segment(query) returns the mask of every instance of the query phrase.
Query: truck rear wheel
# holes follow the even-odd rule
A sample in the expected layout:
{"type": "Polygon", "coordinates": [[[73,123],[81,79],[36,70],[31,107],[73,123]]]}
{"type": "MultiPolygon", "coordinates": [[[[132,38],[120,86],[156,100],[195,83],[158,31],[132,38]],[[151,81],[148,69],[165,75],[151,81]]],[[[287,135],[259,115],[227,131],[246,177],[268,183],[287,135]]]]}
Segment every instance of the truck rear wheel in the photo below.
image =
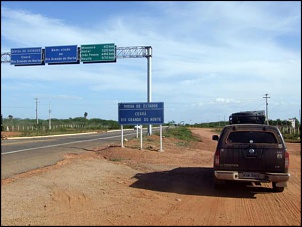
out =
{"type": "Polygon", "coordinates": [[[284,191],[284,187],[280,187],[276,186],[276,182],[272,182],[273,190],[275,192],[283,192],[284,191]]]}

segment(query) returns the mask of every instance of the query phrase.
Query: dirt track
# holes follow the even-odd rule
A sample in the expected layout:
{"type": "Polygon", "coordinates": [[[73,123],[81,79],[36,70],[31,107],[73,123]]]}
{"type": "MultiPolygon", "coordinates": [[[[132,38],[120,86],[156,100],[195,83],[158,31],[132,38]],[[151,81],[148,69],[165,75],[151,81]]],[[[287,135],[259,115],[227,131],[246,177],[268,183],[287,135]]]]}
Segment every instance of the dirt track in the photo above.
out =
{"type": "Polygon", "coordinates": [[[207,226],[212,225],[243,226],[248,225],[301,226],[301,144],[287,144],[290,155],[290,169],[291,177],[288,183],[288,187],[281,193],[273,193],[270,184],[263,184],[259,186],[236,184],[229,185],[224,190],[215,190],[212,183],[212,170],[213,154],[217,142],[210,140],[213,133],[210,129],[192,129],[193,133],[200,135],[200,141],[193,144],[188,148],[178,141],[163,137],[163,152],[159,152],[159,138],[154,135],[147,138],[143,143],[144,149],[139,151],[140,144],[139,140],[132,140],[125,143],[126,148],[122,148],[118,145],[106,147],[96,147],[94,152],[89,152],[79,155],[68,155],[64,161],[54,166],[18,175],[11,179],[1,180],[1,225],[170,225],[196,225],[207,226]]]}

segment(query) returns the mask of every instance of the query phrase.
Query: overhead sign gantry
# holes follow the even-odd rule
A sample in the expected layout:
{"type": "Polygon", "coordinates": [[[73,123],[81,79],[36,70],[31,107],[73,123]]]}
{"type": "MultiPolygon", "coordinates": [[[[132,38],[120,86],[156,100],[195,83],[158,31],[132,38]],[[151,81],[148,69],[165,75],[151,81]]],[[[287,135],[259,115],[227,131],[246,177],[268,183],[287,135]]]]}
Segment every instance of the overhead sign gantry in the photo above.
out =
{"type": "MultiPolygon", "coordinates": [[[[113,43],[107,43],[105,44],[86,44],[79,47],[77,45],[57,46],[51,46],[43,48],[41,47],[19,48],[12,48],[10,52],[5,52],[1,53],[1,63],[9,63],[15,66],[45,65],[46,62],[48,65],[63,64],[80,64],[81,61],[83,64],[90,63],[116,62],[116,58],[138,58],[147,57],[147,102],[151,102],[151,69],[152,47],[150,46],[115,47],[117,46],[113,43]]],[[[149,125],[147,134],[152,135],[152,125],[149,125]]]]}

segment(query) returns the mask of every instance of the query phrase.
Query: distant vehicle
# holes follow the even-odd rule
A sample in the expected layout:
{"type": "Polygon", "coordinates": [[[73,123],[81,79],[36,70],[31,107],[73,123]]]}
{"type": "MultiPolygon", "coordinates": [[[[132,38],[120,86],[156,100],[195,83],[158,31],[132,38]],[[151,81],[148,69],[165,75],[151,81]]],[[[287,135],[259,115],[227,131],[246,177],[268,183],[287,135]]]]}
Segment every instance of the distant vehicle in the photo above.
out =
{"type": "Polygon", "coordinates": [[[141,129],[142,126],[140,125],[135,125],[134,128],[134,130],[141,129]]]}
{"type": "Polygon", "coordinates": [[[219,141],[218,142],[214,156],[213,167],[214,172],[213,177],[214,184],[216,188],[221,188],[227,181],[238,181],[253,182],[259,185],[262,183],[272,183],[273,192],[282,192],[287,185],[290,175],[288,172],[289,164],[289,155],[282,134],[276,126],[264,125],[265,120],[264,111],[248,111],[243,112],[233,113],[229,118],[230,125],[225,125],[219,136],[214,134],[211,139],[219,141]]]}

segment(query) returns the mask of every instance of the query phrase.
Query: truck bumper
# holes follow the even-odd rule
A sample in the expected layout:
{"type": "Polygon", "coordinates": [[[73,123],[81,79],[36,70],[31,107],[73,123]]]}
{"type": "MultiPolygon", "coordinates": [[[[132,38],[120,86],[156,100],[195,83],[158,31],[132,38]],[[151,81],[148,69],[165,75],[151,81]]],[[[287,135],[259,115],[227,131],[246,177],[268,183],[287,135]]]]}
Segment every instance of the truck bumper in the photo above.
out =
{"type": "Polygon", "coordinates": [[[260,182],[286,182],[289,180],[290,174],[288,173],[270,173],[272,172],[266,173],[257,173],[255,172],[246,174],[249,176],[244,175],[244,173],[236,171],[224,171],[218,170],[213,172],[216,178],[222,180],[241,181],[260,182]]]}

